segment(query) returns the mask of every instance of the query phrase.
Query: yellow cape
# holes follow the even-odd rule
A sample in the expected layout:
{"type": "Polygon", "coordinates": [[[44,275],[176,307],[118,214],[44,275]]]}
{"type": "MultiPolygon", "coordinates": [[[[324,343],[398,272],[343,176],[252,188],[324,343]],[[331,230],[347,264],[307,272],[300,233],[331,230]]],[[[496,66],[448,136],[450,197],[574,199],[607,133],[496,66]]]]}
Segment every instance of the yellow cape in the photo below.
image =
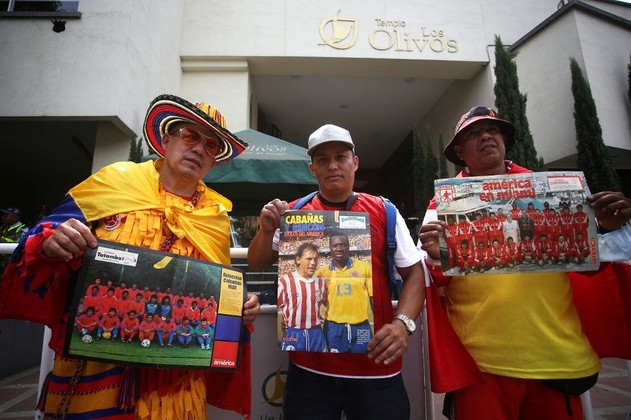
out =
{"type": "Polygon", "coordinates": [[[160,194],[159,175],[157,169],[163,164],[160,158],[157,162],[149,161],[139,164],[131,162],[118,162],[105,167],[69,191],[69,195],[73,198],[88,222],[97,221],[107,216],[139,210],[156,209],[163,209],[168,228],[179,238],[187,238],[191,243],[207,260],[226,265],[230,265],[229,246],[229,222],[228,212],[232,210],[232,202],[208,187],[200,180],[197,189],[200,193],[200,203],[205,203],[195,208],[189,203],[178,204],[176,200],[169,200],[173,205],[165,206],[160,194]]]}

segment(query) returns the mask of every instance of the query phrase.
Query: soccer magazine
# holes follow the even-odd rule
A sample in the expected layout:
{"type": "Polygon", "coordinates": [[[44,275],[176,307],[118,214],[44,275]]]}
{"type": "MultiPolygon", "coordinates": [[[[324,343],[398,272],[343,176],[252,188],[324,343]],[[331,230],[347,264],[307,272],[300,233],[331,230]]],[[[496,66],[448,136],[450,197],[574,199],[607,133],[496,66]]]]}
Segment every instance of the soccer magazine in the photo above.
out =
{"type": "Polygon", "coordinates": [[[444,275],[487,274],[526,272],[548,272],[597,270],[599,263],[597,235],[594,214],[586,199],[590,194],[583,172],[559,172],[529,173],[499,176],[440,179],[435,181],[435,197],[439,219],[447,223],[440,239],[441,265],[444,275]]]}
{"type": "Polygon", "coordinates": [[[374,333],[372,306],[372,270],[370,224],[368,213],[359,212],[299,210],[286,212],[282,217],[280,226],[277,300],[278,342],[282,351],[300,351],[346,353],[366,353],[368,344],[374,333]]]}
{"type": "Polygon", "coordinates": [[[165,368],[205,369],[227,371],[237,370],[240,364],[242,323],[242,309],[246,296],[246,286],[242,272],[234,268],[196,259],[103,240],[99,240],[97,249],[87,248],[72,297],[70,316],[63,356],[123,364],[165,368]]]}

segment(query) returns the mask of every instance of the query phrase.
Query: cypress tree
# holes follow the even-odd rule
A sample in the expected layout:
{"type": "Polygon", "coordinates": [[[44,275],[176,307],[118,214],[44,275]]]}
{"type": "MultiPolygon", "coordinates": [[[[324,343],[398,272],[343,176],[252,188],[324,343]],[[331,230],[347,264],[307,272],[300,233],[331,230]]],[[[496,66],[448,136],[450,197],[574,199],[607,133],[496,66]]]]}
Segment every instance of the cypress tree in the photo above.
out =
{"type": "Polygon", "coordinates": [[[412,157],[413,167],[413,188],[415,200],[415,205],[416,211],[419,217],[426,211],[427,201],[425,198],[424,188],[425,182],[425,155],[421,143],[421,137],[418,129],[416,126],[413,131],[412,157]]]}
{"type": "Polygon", "coordinates": [[[425,206],[434,195],[434,180],[438,178],[438,166],[439,168],[438,160],[431,146],[431,142],[430,131],[429,126],[426,126],[425,134],[427,147],[425,155],[426,158],[425,161],[426,162],[424,170],[425,182],[425,206]]]}
{"type": "Polygon", "coordinates": [[[631,106],[631,54],[630,57],[630,62],[628,65],[628,95],[630,104],[631,106]]]}
{"type": "Polygon", "coordinates": [[[496,64],[495,69],[496,83],[494,87],[494,91],[496,98],[496,105],[499,116],[512,122],[515,127],[515,145],[507,154],[507,158],[534,171],[543,171],[543,160],[538,158],[526,115],[526,106],[527,96],[520,93],[515,60],[515,53],[508,51],[502,43],[500,37],[496,35],[495,40],[495,50],[496,64]]]}
{"type": "Polygon", "coordinates": [[[442,135],[440,132],[439,137],[438,145],[439,159],[439,178],[447,178],[448,176],[448,171],[447,167],[448,165],[447,160],[443,152],[444,148],[444,143],[442,135]]]}
{"type": "Polygon", "coordinates": [[[141,161],[143,151],[142,148],[142,138],[138,138],[137,142],[136,140],[132,138],[130,144],[129,161],[140,163],[141,161]]]}
{"type": "Polygon", "coordinates": [[[577,163],[579,169],[583,171],[592,193],[606,190],[615,191],[620,191],[620,179],[612,164],[611,158],[603,141],[601,128],[597,114],[596,107],[589,84],[584,77],[580,67],[574,58],[570,58],[570,65],[572,80],[572,91],[574,99],[574,115],[577,143],[578,158],[577,163]]]}

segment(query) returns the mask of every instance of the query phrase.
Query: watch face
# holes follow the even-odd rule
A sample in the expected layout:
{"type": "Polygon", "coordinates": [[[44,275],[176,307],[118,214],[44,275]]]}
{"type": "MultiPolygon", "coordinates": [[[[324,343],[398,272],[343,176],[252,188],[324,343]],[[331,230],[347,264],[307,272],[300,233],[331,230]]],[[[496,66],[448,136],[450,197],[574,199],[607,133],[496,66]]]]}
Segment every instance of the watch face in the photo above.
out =
{"type": "Polygon", "coordinates": [[[410,319],[409,318],[406,322],[407,329],[411,332],[414,332],[416,328],[416,326],[415,322],[410,319]]]}
{"type": "Polygon", "coordinates": [[[416,330],[416,326],[415,321],[402,314],[398,314],[394,317],[400,320],[404,323],[407,330],[408,330],[409,334],[411,334],[416,330]]]}

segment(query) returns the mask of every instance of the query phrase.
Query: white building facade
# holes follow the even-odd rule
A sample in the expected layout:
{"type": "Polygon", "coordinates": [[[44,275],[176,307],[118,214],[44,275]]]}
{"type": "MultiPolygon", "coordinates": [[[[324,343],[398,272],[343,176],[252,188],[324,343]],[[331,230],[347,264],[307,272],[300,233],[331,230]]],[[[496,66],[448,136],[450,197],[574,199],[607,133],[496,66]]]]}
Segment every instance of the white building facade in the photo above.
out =
{"type": "MultiPolygon", "coordinates": [[[[232,132],[250,128],[273,134],[304,147],[310,132],[326,122],[342,125],[351,131],[361,160],[356,189],[389,196],[405,214],[413,215],[411,143],[413,129],[427,130],[434,151],[441,136],[446,145],[461,114],[478,104],[494,106],[494,41],[497,34],[515,53],[521,92],[527,95],[527,114],[536,147],[548,168],[576,168],[576,148],[569,57],[577,60],[589,82],[597,107],[604,140],[620,174],[631,174],[631,112],[628,81],[631,39],[631,4],[609,0],[531,0],[523,3],[500,0],[402,0],[349,1],[267,0],[229,2],[212,0],[84,0],[60,3],[72,11],[19,11],[26,1],[0,2],[0,7],[14,7],[12,11],[0,12],[0,115],[2,196],[0,207],[21,206],[28,218],[33,221],[44,205],[50,210],[70,187],[108,163],[128,159],[131,140],[141,137],[145,111],[153,98],[165,92],[212,104],[222,111],[232,132]]],[[[274,383],[283,362],[273,361],[264,366],[268,371],[256,373],[254,406],[256,418],[274,419],[280,411],[274,383]]],[[[411,372],[408,384],[415,418],[432,417],[417,376],[411,372]]],[[[412,359],[423,351],[418,337],[412,359]]]]}
{"type": "Polygon", "coordinates": [[[228,128],[233,131],[251,128],[272,133],[304,147],[309,133],[329,121],[349,128],[355,139],[361,160],[357,187],[393,197],[398,204],[408,201],[412,190],[402,190],[382,179],[410,177],[410,134],[416,126],[426,130],[435,149],[439,135],[448,143],[458,117],[475,104],[494,105],[494,36],[517,52],[520,91],[528,96],[527,114],[537,150],[549,168],[575,168],[575,138],[569,57],[576,58],[592,88],[605,140],[618,170],[630,170],[631,124],[628,89],[629,46],[631,42],[631,4],[609,0],[571,1],[540,0],[517,3],[494,0],[463,2],[457,0],[423,1],[320,2],[280,0],[222,2],[201,0],[113,2],[84,1],[60,3],[79,12],[0,12],[1,81],[0,123],[7,138],[4,173],[17,171],[20,182],[13,183],[4,193],[5,206],[18,205],[34,216],[43,204],[51,207],[74,184],[107,163],[127,159],[131,139],[141,137],[144,114],[150,101],[160,93],[173,93],[192,101],[211,102],[227,116],[228,128]],[[64,32],[53,32],[52,20],[66,20],[64,32]],[[36,201],[31,193],[36,189],[40,195],[36,201]]]}

